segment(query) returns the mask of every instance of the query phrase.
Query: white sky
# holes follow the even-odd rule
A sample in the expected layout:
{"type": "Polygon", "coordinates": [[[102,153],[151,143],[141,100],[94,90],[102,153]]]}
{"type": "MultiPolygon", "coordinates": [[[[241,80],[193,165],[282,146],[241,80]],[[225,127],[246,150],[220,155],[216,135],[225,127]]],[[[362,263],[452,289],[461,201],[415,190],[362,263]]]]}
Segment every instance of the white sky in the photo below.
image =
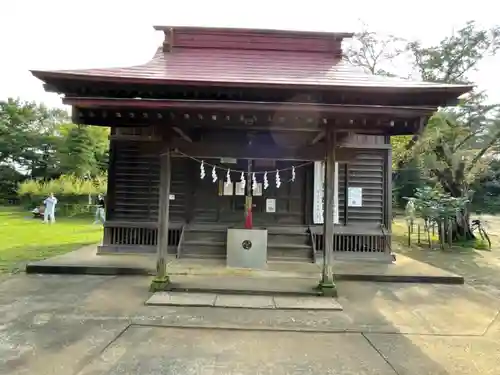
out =
{"type": "MultiPolygon", "coordinates": [[[[139,1],[97,0],[74,1],[68,0],[18,0],[4,2],[0,8],[0,100],[13,95],[24,99],[42,101],[49,105],[60,106],[60,100],[57,95],[45,93],[40,82],[29,74],[29,69],[64,69],[121,66],[140,64],[150,59],[163,39],[161,33],[153,30],[152,25],[185,25],[220,26],[337,31],[358,31],[362,19],[371,29],[408,38],[418,38],[427,44],[438,41],[469,20],[475,20],[483,26],[488,27],[500,22],[494,1],[478,0],[466,3],[470,7],[463,7],[457,0],[422,0],[418,1],[374,0],[343,1],[335,0],[311,0],[294,2],[289,0],[254,0],[246,2],[232,0],[143,0],[139,1]]],[[[500,60],[499,56],[486,60],[474,78],[480,87],[488,90],[491,99],[500,102],[500,78],[498,71],[500,60]]]]}

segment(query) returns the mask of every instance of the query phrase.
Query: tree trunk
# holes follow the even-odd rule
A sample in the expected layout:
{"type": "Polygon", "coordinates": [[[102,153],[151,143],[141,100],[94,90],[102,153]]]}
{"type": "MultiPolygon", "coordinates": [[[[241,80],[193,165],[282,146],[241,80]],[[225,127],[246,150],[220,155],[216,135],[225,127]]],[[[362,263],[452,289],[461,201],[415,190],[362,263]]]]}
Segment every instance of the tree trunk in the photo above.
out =
{"type": "MultiPolygon", "coordinates": [[[[462,241],[468,241],[475,240],[475,236],[472,232],[470,224],[470,212],[466,204],[466,208],[457,214],[453,222],[452,238],[453,242],[462,241]]],[[[464,185],[458,182],[451,179],[442,178],[445,176],[441,176],[440,183],[443,188],[445,192],[449,193],[452,197],[457,198],[461,198],[463,195],[463,191],[459,187],[464,185]]]]}
{"type": "Polygon", "coordinates": [[[453,242],[462,241],[468,241],[475,240],[475,236],[472,232],[470,224],[470,216],[467,210],[463,210],[465,211],[461,213],[455,218],[453,228],[452,234],[452,238],[453,242]]]}

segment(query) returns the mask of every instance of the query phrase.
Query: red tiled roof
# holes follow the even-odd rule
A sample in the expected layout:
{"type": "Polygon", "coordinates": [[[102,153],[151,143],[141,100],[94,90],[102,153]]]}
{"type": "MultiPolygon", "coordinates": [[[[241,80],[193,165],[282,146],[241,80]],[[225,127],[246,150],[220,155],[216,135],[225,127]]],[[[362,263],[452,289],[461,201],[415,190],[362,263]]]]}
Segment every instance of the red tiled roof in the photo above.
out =
{"type": "Polygon", "coordinates": [[[221,84],[236,85],[284,85],[389,88],[447,88],[458,87],[454,85],[416,81],[372,75],[339,59],[323,53],[310,53],[283,51],[271,51],[175,48],[169,52],[164,52],[160,47],[153,59],[144,65],[120,68],[47,71],[31,71],[35,76],[41,79],[52,76],[94,79],[132,81],[132,82],[145,81],[163,83],[221,84]]]}
{"type": "Polygon", "coordinates": [[[376,76],[365,72],[360,68],[352,66],[341,59],[341,40],[352,35],[345,33],[328,33],[270,30],[228,29],[195,27],[154,27],[166,33],[164,45],[171,51],[164,52],[164,48],[159,48],[153,59],[145,64],[131,67],[118,68],[52,71],[31,71],[35,76],[43,80],[57,77],[61,78],[159,84],[173,84],[247,86],[269,86],[274,85],[299,86],[385,88],[404,89],[450,89],[454,92],[468,92],[471,87],[405,80],[405,79],[376,76]]]}

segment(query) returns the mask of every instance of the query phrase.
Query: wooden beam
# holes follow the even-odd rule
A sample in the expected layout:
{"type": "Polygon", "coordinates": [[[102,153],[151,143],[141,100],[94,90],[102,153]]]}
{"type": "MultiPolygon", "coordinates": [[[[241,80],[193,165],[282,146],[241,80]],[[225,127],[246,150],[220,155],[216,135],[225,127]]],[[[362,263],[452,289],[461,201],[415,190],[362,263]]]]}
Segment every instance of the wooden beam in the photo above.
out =
{"type": "Polygon", "coordinates": [[[175,132],[181,136],[181,138],[182,138],[188,142],[193,143],[193,140],[181,129],[177,127],[172,127],[172,128],[175,132]]]}
{"type": "MultiPolygon", "coordinates": [[[[261,145],[249,145],[236,143],[220,142],[194,143],[187,142],[182,139],[173,139],[171,145],[172,149],[178,151],[175,156],[181,156],[184,154],[194,157],[201,158],[215,158],[228,157],[240,159],[272,159],[313,161],[318,160],[324,160],[325,150],[324,146],[319,144],[312,146],[307,146],[300,148],[292,148],[288,149],[274,145],[265,146],[261,145]]],[[[342,149],[336,148],[336,157],[344,162],[350,162],[355,156],[355,151],[350,149],[342,149]]]]}
{"type": "Polygon", "coordinates": [[[314,145],[315,144],[321,140],[325,137],[326,131],[324,130],[319,133],[318,134],[310,143],[310,145],[314,145]]]}
{"type": "Polygon", "coordinates": [[[322,279],[320,284],[324,293],[336,294],[335,284],[333,278],[333,263],[334,241],[334,198],[336,193],[335,188],[335,166],[336,160],[335,156],[336,134],[332,129],[328,129],[326,136],[326,152],[324,194],[324,210],[323,237],[324,245],[322,279]]]}
{"type": "Polygon", "coordinates": [[[349,165],[347,162],[344,166],[344,172],[343,170],[344,176],[344,226],[348,225],[348,214],[349,208],[348,210],[349,204],[348,205],[349,200],[348,198],[349,186],[349,178],[350,176],[349,165]]]}
{"type": "Polygon", "coordinates": [[[326,104],[291,102],[282,103],[268,102],[232,101],[222,100],[192,100],[170,99],[143,99],[99,98],[75,97],[67,97],[63,99],[63,104],[73,105],[82,108],[112,108],[116,109],[120,108],[147,109],[149,108],[160,109],[219,110],[258,111],[270,111],[286,113],[312,113],[335,114],[351,114],[355,115],[368,114],[385,114],[389,116],[400,117],[414,117],[416,114],[421,115],[429,115],[436,111],[435,107],[392,106],[370,105],[326,104]]]}
{"type": "MultiPolygon", "coordinates": [[[[114,213],[116,205],[116,157],[117,151],[115,142],[109,141],[109,149],[108,172],[106,198],[106,211],[105,222],[114,219],[114,213]]],[[[105,241],[102,243],[111,243],[105,241]]]]}
{"type": "Polygon", "coordinates": [[[168,245],[169,219],[169,203],[171,179],[171,153],[168,147],[160,157],[160,195],[159,202],[157,254],[156,271],[157,271],[156,280],[161,283],[162,281],[168,283],[167,267],[168,245]]]}
{"type": "Polygon", "coordinates": [[[120,108],[113,109],[107,108],[85,108],[73,107],[73,123],[103,126],[126,127],[142,127],[155,126],[161,129],[176,127],[188,134],[188,129],[220,129],[283,132],[301,132],[316,133],[327,127],[334,127],[338,133],[345,132],[354,132],[362,134],[379,134],[383,135],[414,134],[421,125],[421,116],[408,117],[402,118],[385,115],[355,114],[339,114],[327,116],[310,113],[285,113],[277,115],[271,111],[258,112],[254,111],[209,110],[155,109],[120,108]]]}
{"type": "Polygon", "coordinates": [[[110,135],[107,137],[111,140],[120,141],[126,141],[145,142],[161,142],[162,138],[158,136],[139,135],[117,134],[113,134],[115,135],[110,135]]]}
{"type": "Polygon", "coordinates": [[[384,189],[386,189],[385,194],[385,225],[390,234],[392,230],[392,200],[393,196],[392,185],[392,148],[389,148],[387,151],[384,164],[385,170],[385,180],[384,189]]]}

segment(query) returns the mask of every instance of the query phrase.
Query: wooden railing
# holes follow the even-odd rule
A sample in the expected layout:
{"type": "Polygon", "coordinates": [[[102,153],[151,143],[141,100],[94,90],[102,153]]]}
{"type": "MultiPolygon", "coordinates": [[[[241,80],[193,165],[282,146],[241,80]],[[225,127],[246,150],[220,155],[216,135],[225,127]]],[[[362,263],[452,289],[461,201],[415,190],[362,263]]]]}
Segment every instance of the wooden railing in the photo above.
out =
{"type": "MultiPolygon", "coordinates": [[[[390,247],[391,235],[381,227],[377,228],[369,228],[356,227],[350,228],[343,226],[337,226],[334,232],[334,252],[348,254],[376,254],[378,253],[383,254],[390,253],[391,245],[390,247]]],[[[322,252],[324,243],[322,229],[316,227],[312,227],[311,232],[313,244],[313,248],[318,252],[322,252]]]]}
{"type": "MultiPolygon", "coordinates": [[[[104,228],[104,235],[103,244],[100,251],[129,252],[151,253],[156,251],[158,234],[157,223],[145,222],[106,222],[104,228]]],[[[176,253],[180,242],[183,228],[182,224],[171,224],[169,228],[168,244],[169,248],[169,252],[176,253]]]]}

